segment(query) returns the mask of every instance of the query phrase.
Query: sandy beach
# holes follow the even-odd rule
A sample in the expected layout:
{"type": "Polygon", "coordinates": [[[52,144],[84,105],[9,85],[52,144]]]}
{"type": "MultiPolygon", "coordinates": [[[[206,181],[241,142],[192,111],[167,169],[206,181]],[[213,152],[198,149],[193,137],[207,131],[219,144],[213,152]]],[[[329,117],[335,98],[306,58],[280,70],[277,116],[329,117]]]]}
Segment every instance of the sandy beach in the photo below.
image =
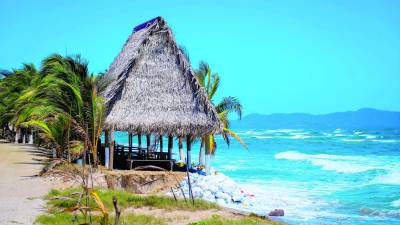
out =
{"type": "Polygon", "coordinates": [[[37,147],[26,145],[18,145],[1,141],[0,146],[0,224],[25,224],[29,225],[33,224],[36,216],[42,213],[44,202],[40,197],[46,194],[50,190],[50,185],[45,183],[44,179],[36,176],[42,168],[42,164],[36,160],[41,158],[40,152],[37,147]]]}

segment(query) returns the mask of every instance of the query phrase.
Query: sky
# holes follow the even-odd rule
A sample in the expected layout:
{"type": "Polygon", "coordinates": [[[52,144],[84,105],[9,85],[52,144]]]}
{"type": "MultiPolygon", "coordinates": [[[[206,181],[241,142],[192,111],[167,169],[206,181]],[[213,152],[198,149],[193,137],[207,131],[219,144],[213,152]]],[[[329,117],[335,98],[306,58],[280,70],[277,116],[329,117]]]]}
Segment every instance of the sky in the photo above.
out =
{"type": "Polygon", "coordinates": [[[89,61],[89,67],[92,72],[96,73],[107,69],[136,25],[158,16],[162,16],[173,30],[178,43],[186,48],[189,53],[193,67],[196,69],[200,60],[208,61],[214,73],[218,72],[221,77],[220,89],[216,101],[225,96],[234,96],[240,99],[244,107],[244,114],[257,113],[267,114],[300,112],[318,114],[341,111],[355,110],[365,107],[400,111],[400,0],[292,0],[258,1],[254,0],[238,1],[190,1],[186,0],[150,1],[78,1],[74,0],[66,1],[57,0],[47,1],[0,0],[0,69],[11,69],[21,67],[22,63],[33,63],[39,67],[42,59],[52,53],[69,54],[80,54],[89,61]]]}

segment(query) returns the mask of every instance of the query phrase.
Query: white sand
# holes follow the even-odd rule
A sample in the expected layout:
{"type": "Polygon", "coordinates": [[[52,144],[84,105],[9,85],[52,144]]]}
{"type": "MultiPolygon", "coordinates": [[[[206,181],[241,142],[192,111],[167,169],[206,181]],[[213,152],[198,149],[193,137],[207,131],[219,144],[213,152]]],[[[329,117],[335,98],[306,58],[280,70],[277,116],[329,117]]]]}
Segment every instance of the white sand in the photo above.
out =
{"type": "Polygon", "coordinates": [[[41,158],[40,154],[38,153],[37,148],[32,146],[19,144],[19,145],[1,142],[0,145],[0,224],[23,224],[32,225],[37,215],[42,214],[44,209],[44,201],[40,198],[48,192],[50,188],[50,185],[45,183],[43,179],[36,176],[43,166],[39,162],[34,160],[41,158]]]}

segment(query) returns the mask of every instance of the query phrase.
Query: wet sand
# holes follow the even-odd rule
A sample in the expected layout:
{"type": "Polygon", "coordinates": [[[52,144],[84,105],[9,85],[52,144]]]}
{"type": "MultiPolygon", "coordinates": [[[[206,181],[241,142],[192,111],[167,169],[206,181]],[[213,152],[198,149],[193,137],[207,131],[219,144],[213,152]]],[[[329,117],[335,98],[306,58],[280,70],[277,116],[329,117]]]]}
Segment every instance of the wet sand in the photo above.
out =
{"type": "Polygon", "coordinates": [[[49,184],[45,183],[44,179],[36,176],[44,165],[36,159],[43,159],[41,152],[36,147],[27,145],[8,143],[0,140],[0,224],[26,224],[32,225],[37,215],[43,213],[44,207],[44,201],[40,198],[45,195],[51,188],[49,184]]]}

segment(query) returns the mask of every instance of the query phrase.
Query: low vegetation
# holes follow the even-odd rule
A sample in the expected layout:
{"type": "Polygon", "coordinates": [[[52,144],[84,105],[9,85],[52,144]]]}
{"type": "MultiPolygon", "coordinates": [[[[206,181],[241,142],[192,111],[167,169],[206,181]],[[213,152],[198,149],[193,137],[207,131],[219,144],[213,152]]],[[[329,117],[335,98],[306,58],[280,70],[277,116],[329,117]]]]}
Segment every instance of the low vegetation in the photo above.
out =
{"type": "MultiPolygon", "coordinates": [[[[100,211],[95,210],[97,206],[93,200],[89,199],[88,206],[92,209],[91,216],[85,218],[81,213],[71,213],[70,209],[76,206],[78,200],[82,192],[82,188],[71,188],[63,190],[51,190],[45,198],[47,202],[48,213],[37,217],[36,224],[47,225],[51,225],[55,224],[60,225],[87,224],[102,224],[102,217],[100,211]]],[[[170,211],[191,210],[189,211],[214,210],[219,210],[218,205],[206,201],[198,200],[193,204],[184,200],[175,200],[174,198],[166,196],[158,196],[154,195],[150,196],[138,195],[122,191],[116,191],[101,189],[96,189],[96,192],[102,200],[104,205],[110,213],[109,221],[114,221],[112,212],[113,206],[113,196],[116,196],[118,200],[118,205],[122,210],[133,207],[134,208],[148,207],[156,209],[162,209],[170,211]]],[[[249,216],[238,219],[228,219],[214,214],[210,219],[202,220],[190,224],[193,225],[280,225],[281,223],[269,221],[259,217],[253,216],[249,216]]],[[[119,221],[119,225],[162,225],[171,224],[171,219],[158,217],[157,215],[129,214],[122,213],[119,221]]]]}
{"type": "MultiPolygon", "coordinates": [[[[178,209],[193,210],[198,210],[215,209],[219,207],[214,203],[209,202],[201,200],[195,200],[195,204],[181,200],[176,200],[172,197],[151,195],[150,196],[138,195],[122,191],[117,191],[98,189],[96,191],[100,198],[107,209],[113,209],[113,196],[117,196],[119,207],[123,209],[130,207],[151,207],[170,210],[178,209]]],[[[65,209],[69,208],[74,207],[79,197],[76,193],[80,193],[82,190],[79,188],[72,188],[62,191],[54,190],[54,189],[50,191],[46,198],[48,201],[48,206],[51,211],[56,211],[61,209],[65,209]]],[[[89,203],[89,207],[96,207],[95,201],[89,203]]]]}
{"type": "MultiPolygon", "coordinates": [[[[73,225],[80,224],[84,221],[83,216],[74,217],[71,213],[63,212],[58,212],[60,213],[48,214],[39,216],[36,220],[36,223],[43,225],[73,225]]],[[[131,215],[122,216],[120,220],[119,225],[166,225],[167,223],[163,219],[152,216],[144,215],[129,214],[131,215]]],[[[93,216],[90,224],[100,224],[101,222],[99,218],[95,216],[93,216]]],[[[111,220],[115,220],[112,217],[111,220]]]]}

